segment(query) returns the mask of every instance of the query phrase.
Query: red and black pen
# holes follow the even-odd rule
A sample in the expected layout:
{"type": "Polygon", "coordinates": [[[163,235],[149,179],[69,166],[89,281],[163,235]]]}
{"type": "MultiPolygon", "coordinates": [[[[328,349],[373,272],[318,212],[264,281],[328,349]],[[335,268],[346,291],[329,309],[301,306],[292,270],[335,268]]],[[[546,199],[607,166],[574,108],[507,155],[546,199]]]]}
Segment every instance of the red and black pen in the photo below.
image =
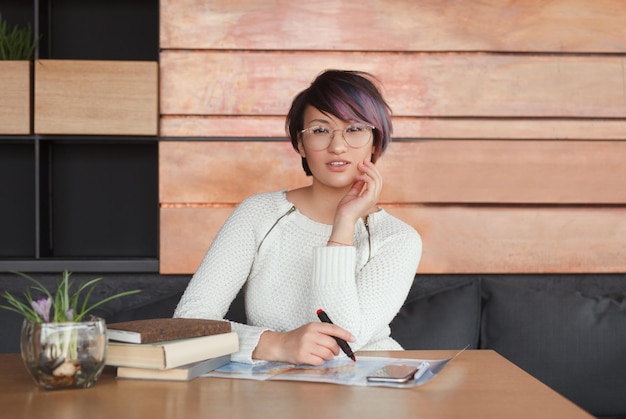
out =
{"type": "MultiPolygon", "coordinates": [[[[337,342],[344,353],[356,363],[356,358],[349,345],[346,341],[338,337],[332,336],[337,342]]],[[[328,316],[322,309],[318,309],[316,313],[318,317],[321,321],[326,323],[333,324],[333,323],[328,316]]]]}

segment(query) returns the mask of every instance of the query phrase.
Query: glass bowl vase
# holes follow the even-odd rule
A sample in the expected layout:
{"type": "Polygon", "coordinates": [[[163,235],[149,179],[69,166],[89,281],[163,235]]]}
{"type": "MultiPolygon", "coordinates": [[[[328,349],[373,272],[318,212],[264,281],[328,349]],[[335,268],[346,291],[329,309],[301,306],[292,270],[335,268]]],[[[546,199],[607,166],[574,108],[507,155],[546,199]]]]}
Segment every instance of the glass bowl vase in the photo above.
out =
{"type": "Polygon", "coordinates": [[[107,347],[106,326],[104,319],[97,317],[91,316],[80,322],[40,323],[24,320],[21,332],[21,355],[27,370],[37,385],[44,389],[49,390],[72,388],[89,388],[93,386],[104,368],[107,347]]]}

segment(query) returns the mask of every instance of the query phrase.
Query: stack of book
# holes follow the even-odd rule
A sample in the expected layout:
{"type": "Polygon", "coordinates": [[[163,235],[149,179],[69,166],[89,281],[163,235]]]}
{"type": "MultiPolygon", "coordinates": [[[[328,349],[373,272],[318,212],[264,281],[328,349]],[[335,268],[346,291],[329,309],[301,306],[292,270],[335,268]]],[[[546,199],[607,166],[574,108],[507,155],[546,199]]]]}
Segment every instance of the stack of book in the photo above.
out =
{"type": "Polygon", "coordinates": [[[117,378],[125,378],[163,380],[188,381],[224,365],[230,361],[230,354],[239,351],[238,335],[231,330],[230,322],[204,319],[164,318],[162,319],[151,319],[107,324],[108,349],[105,364],[117,367],[117,378]]]}

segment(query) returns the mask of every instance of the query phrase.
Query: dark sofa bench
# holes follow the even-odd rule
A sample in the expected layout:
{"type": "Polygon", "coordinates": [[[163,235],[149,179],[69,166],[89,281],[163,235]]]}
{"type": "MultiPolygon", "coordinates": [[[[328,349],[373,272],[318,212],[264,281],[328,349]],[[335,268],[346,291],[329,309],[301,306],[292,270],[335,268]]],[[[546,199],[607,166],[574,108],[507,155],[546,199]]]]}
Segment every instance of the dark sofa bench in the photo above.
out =
{"type": "MultiPolygon", "coordinates": [[[[594,415],[609,418],[626,418],[626,281],[626,275],[552,275],[418,275],[404,306],[392,323],[392,335],[407,349],[459,349],[468,346],[473,349],[493,349],[543,382],[594,415]]],[[[99,298],[129,289],[142,289],[140,294],[112,301],[95,312],[110,322],[171,316],[190,276],[175,276],[107,274],[93,297],[99,298]]],[[[20,316],[0,309],[0,353],[19,352],[20,316]]],[[[15,295],[21,294],[26,282],[12,274],[0,274],[0,291],[7,289],[15,295]]],[[[241,294],[235,301],[227,316],[232,320],[246,322],[241,294]]],[[[37,278],[53,288],[57,276],[37,274],[37,278]]],[[[71,277],[78,282],[93,278],[94,274],[75,274],[71,277]]]]}
{"type": "Polygon", "coordinates": [[[626,289],[626,275],[461,275],[457,276],[417,276],[406,302],[401,311],[392,323],[392,335],[407,349],[459,349],[466,346],[476,349],[493,349],[529,373],[594,415],[600,417],[626,418],[626,289]]]}

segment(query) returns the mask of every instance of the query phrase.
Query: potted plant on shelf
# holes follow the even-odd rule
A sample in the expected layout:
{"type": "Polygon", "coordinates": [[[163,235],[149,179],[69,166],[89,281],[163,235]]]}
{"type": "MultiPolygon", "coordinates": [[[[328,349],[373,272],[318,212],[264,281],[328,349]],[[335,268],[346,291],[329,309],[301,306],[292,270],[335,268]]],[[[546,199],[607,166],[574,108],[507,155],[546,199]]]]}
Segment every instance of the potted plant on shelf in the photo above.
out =
{"type": "Polygon", "coordinates": [[[89,388],[93,386],[104,368],[107,347],[106,326],[104,319],[88,314],[95,308],[111,300],[140,292],[136,290],[127,291],[110,296],[93,303],[89,303],[89,298],[101,278],[96,278],[81,284],[75,288],[69,278],[71,273],[65,270],[53,296],[41,282],[26,274],[15,272],[33,283],[33,287],[27,287],[24,293],[26,303],[5,290],[2,295],[9,304],[0,307],[16,312],[24,316],[21,334],[21,355],[26,367],[36,384],[47,390],[66,388],[89,388]],[[35,299],[32,291],[39,293],[35,299]]]}
{"type": "Polygon", "coordinates": [[[7,134],[31,134],[31,98],[32,84],[31,79],[33,54],[39,38],[33,36],[31,25],[22,28],[15,26],[10,30],[8,22],[0,15],[0,92],[0,135],[7,134]]]}

